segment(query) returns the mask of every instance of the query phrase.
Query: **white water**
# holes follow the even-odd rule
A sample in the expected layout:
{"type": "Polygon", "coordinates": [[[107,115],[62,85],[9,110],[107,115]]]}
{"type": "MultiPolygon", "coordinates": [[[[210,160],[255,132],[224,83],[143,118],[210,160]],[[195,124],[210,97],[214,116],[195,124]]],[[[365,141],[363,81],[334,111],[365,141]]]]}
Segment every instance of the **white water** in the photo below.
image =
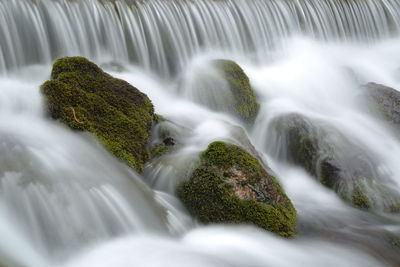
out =
{"type": "Polygon", "coordinates": [[[0,244],[0,265],[19,266],[189,266],[383,266],[400,264],[399,250],[392,249],[382,237],[383,230],[400,236],[400,217],[377,210],[371,213],[360,211],[347,205],[333,192],[322,186],[302,170],[279,160],[274,152],[276,144],[268,142],[271,134],[270,122],[282,113],[297,112],[331,124],[350,139],[358,142],[379,160],[381,170],[389,175],[395,189],[400,190],[400,168],[397,161],[400,150],[399,140],[384,124],[366,114],[355,104],[360,84],[372,81],[400,88],[400,41],[397,37],[400,26],[400,3],[396,1],[326,1],[318,0],[296,1],[277,0],[265,1],[138,1],[131,10],[117,0],[118,14],[110,3],[103,5],[95,1],[36,1],[0,0],[0,71],[8,74],[0,77],[0,230],[5,233],[0,244]],[[299,236],[294,240],[284,240],[249,226],[198,226],[173,195],[175,184],[186,176],[201,150],[214,140],[228,140],[249,147],[239,121],[227,114],[210,110],[204,101],[216,92],[206,82],[202,94],[197,94],[203,85],[199,76],[207,74],[207,61],[223,57],[237,59],[248,74],[261,102],[261,110],[254,127],[247,130],[250,140],[279,178],[299,213],[299,236]],[[180,147],[177,152],[150,163],[141,178],[111,156],[90,137],[77,134],[46,118],[38,86],[49,77],[51,60],[59,55],[86,55],[99,63],[120,62],[124,72],[111,73],[130,82],[148,95],[153,101],[156,111],[171,121],[177,133],[175,137],[180,147]]]}
{"type": "Polygon", "coordinates": [[[280,49],[285,43],[285,38],[299,33],[325,40],[356,40],[362,42],[372,42],[400,32],[400,2],[396,0],[352,0],[348,1],[328,0],[304,0],[300,1],[286,0],[249,0],[199,1],[180,0],[162,1],[158,0],[142,1],[112,1],[82,0],[75,1],[63,0],[38,0],[32,1],[22,0],[0,0],[0,72],[34,63],[49,63],[55,58],[67,55],[80,55],[99,60],[114,60],[122,63],[137,62],[147,70],[151,69],[167,75],[179,72],[193,56],[205,51],[218,50],[232,56],[245,54],[256,62],[261,63],[270,56],[271,49],[280,49]]]}

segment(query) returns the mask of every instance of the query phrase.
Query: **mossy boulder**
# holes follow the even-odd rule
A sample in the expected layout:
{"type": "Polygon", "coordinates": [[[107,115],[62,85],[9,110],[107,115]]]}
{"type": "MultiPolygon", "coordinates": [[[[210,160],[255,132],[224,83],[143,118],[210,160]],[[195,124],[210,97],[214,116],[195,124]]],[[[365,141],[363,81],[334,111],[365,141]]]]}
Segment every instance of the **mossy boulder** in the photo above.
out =
{"type": "Polygon", "coordinates": [[[234,98],[234,102],[232,108],[232,112],[236,114],[240,118],[247,122],[253,122],[258,114],[259,108],[259,104],[257,101],[255,93],[251,85],[248,77],[241,67],[235,62],[231,60],[221,60],[214,60],[213,63],[225,79],[227,82],[232,93],[234,98]]]}
{"type": "Polygon", "coordinates": [[[213,110],[230,114],[240,119],[248,125],[252,124],[257,116],[259,109],[259,104],[257,101],[256,95],[250,83],[249,78],[240,66],[232,60],[218,59],[204,62],[197,62],[190,66],[186,72],[184,72],[179,83],[179,89],[181,94],[185,97],[195,102],[205,106],[213,110]]]}
{"type": "Polygon", "coordinates": [[[189,180],[179,185],[176,193],[191,213],[204,223],[250,223],[285,237],[291,237],[295,235],[296,221],[296,211],[291,202],[274,176],[267,173],[258,160],[249,154],[240,147],[222,142],[212,142],[205,151],[201,153],[199,166],[195,169],[189,180]]]}
{"type": "Polygon", "coordinates": [[[54,119],[58,120],[73,129],[90,132],[111,152],[139,172],[143,170],[143,165],[149,158],[149,152],[146,146],[151,134],[151,129],[154,118],[153,106],[149,98],[143,93],[125,81],[113,77],[106,73],[95,64],[82,57],[69,57],[56,60],[53,66],[50,80],[45,82],[40,88],[45,97],[49,114],[54,119]]]}
{"type": "Polygon", "coordinates": [[[394,189],[392,180],[388,174],[380,170],[381,163],[379,159],[373,152],[368,150],[355,140],[350,140],[334,127],[328,123],[310,119],[304,116],[297,114],[286,114],[275,119],[270,126],[273,132],[268,142],[278,145],[272,149],[278,151],[277,156],[280,160],[284,160],[302,167],[309,173],[327,187],[332,189],[343,199],[355,207],[362,209],[367,209],[376,208],[393,212],[400,199],[399,193],[394,189]]]}

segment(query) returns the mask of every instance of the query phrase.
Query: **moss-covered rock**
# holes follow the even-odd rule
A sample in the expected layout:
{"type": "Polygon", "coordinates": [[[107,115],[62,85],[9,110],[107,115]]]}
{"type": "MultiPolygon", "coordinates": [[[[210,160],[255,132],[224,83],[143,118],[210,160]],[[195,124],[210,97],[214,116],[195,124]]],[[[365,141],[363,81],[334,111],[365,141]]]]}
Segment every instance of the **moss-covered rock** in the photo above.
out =
{"type": "Polygon", "coordinates": [[[229,60],[220,59],[202,62],[197,62],[189,67],[183,74],[179,82],[179,90],[183,96],[210,109],[220,112],[224,112],[239,118],[248,125],[252,124],[257,116],[259,109],[259,105],[254,91],[250,83],[249,78],[240,66],[236,62],[229,60]]]}
{"type": "Polygon", "coordinates": [[[114,78],[100,69],[97,65],[82,57],[72,57],[55,60],[50,79],[41,86],[41,91],[45,96],[49,113],[51,117],[64,123],[73,129],[90,132],[110,151],[116,156],[138,171],[142,171],[143,165],[149,158],[149,152],[146,147],[150,135],[154,117],[153,105],[147,96],[125,81],[114,78]]]}
{"type": "Polygon", "coordinates": [[[194,171],[190,179],[179,185],[177,192],[179,197],[191,213],[204,223],[250,223],[285,237],[291,237],[295,235],[296,221],[296,210],[275,177],[267,173],[258,160],[246,152],[240,147],[222,142],[212,142],[200,157],[200,164],[194,171]]]}
{"type": "Polygon", "coordinates": [[[286,114],[275,119],[270,126],[273,132],[272,137],[268,142],[278,145],[274,148],[274,151],[279,151],[278,156],[280,160],[286,160],[302,167],[309,173],[320,181],[324,185],[334,190],[343,199],[355,207],[362,209],[378,208],[382,208],[388,211],[393,211],[396,204],[400,198],[399,194],[396,190],[392,189],[392,182],[390,176],[380,170],[380,160],[373,152],[368,150],[355,140],[350,140],[334,127],[328,123],[310,119],[304,116],[297,114],[286,114]]]}
{"type": "Polygon", "coordinates": [[[156,158],[166,154],[172,150],[173,148],[173,146],[165,145],[161,145],[154,147],[151,151],[151,156],[152,158],[156,158]]]}
{"type": "Polygon", "coordinates": [[[248,77],[241,67],[235,62],[231,60],[215,60],[213,63],[221,73],[228,83],[229,86],[234,98],[235,102],[232,107],[232,111],[239,117],[245,121],[250,122],[254,121],[258,113],[259,109],[259,105],[257,101],[255,93],[251,85],[248,77]]]}
{"type": "Polygon", "coordinates": [[[152,158],[156,158],[168,153],[175,149],[175,140],[171,137],[167,137],[160,143],[155,144],[151,150],[151,154],[152,158]]]}

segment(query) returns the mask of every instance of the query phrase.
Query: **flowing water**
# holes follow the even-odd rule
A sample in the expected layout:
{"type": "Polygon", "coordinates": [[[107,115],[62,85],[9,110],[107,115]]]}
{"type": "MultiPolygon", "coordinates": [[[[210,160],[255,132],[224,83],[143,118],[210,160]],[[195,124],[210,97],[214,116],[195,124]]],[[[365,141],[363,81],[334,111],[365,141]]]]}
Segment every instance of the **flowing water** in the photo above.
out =
{"type": "MultiPolygon", "coordinates": [[[[400,150],[400,142],[396,133],[383,122],[365,111],[359,104],[360,85],[372,81],[400,89],[400,1],[396,0],[166,0],[116,1],[84,0],[0,0],[0,228],[3,237],[0,243],[0,266],[102,266],[106,267],[143,266],[400,266],[400,216],[386,212],[378,206],[370,212],[358,210],[343,202],[334,192],[323,187],[303,170],[291,164],[282,152],[285,143],[275,131],[274,120],[285,114],[296,113],[329,125],[360,147],[376,160],[374,167],[389,180],[393,191],[400,191],[400,166],[397,161],[400,150]],[[93,60],[113,75],[126,80],[144,92],[152,99],[157,112],[169,120],[158,126],[171,132],[179,146],[175,152],[150,162],[142,175],[138,175],[108,154],[91,136],[74,132],[46,117],[38,86],[49,77],[52,61],[59,56],[83,55],[93,60]],[[175,185],[186,177],[196,163],[199,153],[213,140],[226,140],[249,148],[253,146],[276,174],[296,207],[299,217],[297,239],[285,240],[250,226],[200,225],[190,217],[174,194],[175,185]],[[260,112],[253,127],[247,127],[224,110],[216,108],[221,101],[228,101],[232,98],[224,88],[225,82],[210,65],[210,60],[227,58],[236,60],[247,73],[261,103],[260,112]]],[[[383,200],[371,193],[371,197],[383,205],[383,200]]]]}

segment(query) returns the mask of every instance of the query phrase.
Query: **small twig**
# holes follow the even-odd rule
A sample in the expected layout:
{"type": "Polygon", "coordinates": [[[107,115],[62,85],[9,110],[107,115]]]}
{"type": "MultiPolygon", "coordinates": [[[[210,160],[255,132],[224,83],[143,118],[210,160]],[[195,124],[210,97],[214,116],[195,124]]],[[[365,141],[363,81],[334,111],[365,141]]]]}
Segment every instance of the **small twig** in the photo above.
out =
{"type": "Polygon", "coordinates": [[[76,115],[75,109],[72,107],[71,107],[74,119],[77,123],[81,124],[85,124],[86,123],[82,122],[79,120],[78,119],[76,115]]]}

